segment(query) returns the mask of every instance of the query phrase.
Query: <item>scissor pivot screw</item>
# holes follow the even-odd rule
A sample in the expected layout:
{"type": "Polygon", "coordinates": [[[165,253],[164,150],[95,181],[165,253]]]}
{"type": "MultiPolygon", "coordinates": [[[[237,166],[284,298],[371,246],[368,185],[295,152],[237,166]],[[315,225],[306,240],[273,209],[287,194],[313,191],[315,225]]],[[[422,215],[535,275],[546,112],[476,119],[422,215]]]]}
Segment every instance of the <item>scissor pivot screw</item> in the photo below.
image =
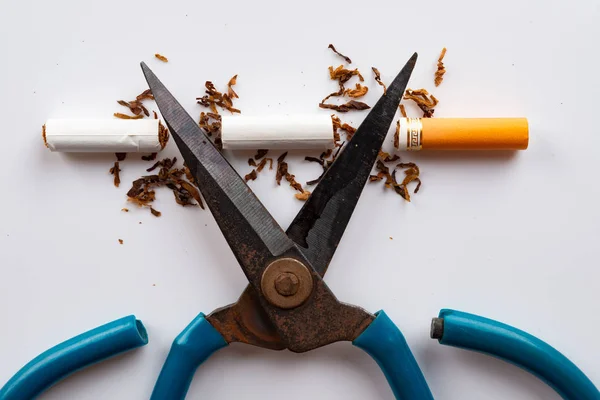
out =
{"type": "Polygon", "coordinates": [[[264,296],[271,304],[284,309],[289,309],[297,307],[303,303],[311,294],[313,287],[313,281],[312,276],[308,268],[300,262],[291,258],[283,258],[274,261],[264,271],[261,282],[261,286],[264,296]]]}

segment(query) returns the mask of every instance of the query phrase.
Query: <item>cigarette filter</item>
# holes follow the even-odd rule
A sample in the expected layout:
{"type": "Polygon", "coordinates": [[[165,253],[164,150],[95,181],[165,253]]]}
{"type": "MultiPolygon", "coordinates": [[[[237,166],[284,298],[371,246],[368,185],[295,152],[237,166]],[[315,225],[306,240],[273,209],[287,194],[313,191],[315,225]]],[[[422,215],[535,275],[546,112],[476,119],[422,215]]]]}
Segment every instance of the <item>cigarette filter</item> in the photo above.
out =
{"type": "Polygon", "coordinates": [[[322,149],[334,147],[333,126],[330,115],[290,115],[248,116],[239,115],[222,117],[222,133],[221,137],[224,149],[238,150],[247,149],[253,150],[260,149],[322,149]]]}
{"type": "Polygon", "coordinates": [[[163,149],[168,141],[169,135],[168,131],[158,119],[125,120],[119,119],[100,119],[96,120],[80,119],[49,119],[43,127],[42,135],[46,146],[52,151],[59,152],[157,152],[163,149]]]}
{"type": "Polygon", "coordinates": [[[527,118],[400,118],[399,149],[408,151],[423,150],[527,150],[529,138],[527,118]]]}

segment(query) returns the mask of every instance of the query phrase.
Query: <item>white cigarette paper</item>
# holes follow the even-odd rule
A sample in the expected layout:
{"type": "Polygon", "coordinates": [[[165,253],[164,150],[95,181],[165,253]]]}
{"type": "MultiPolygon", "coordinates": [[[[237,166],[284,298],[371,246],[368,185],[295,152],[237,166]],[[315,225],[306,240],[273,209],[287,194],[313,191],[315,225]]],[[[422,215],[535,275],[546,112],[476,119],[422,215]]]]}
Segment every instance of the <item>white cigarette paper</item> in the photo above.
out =
{"type": "Polygon", "coordinates": [[[279,115],[257,116],[234,115],[234,116],[222,116],[222,132],[221,137],[224,149],[237,150],[278,149],[290,150],[297,149],[324,149],[333,147],[334,143],[332,119],[329,115],[279,115]]]}
{"type": "Polygon", "coordinates": [[[49,119],[43,127],[43,138],[46,146],[53,152],[158,152],[163,149],[168,140],[168,130],[156,119],[125,120],[121,119],[49,119]]]}

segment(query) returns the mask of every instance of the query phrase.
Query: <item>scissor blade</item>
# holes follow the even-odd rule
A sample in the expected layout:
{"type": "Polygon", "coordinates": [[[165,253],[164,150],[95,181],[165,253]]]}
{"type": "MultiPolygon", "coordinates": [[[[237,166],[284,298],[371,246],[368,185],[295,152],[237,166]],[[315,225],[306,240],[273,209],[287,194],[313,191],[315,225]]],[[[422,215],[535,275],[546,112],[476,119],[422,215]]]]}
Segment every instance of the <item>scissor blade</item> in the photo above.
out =
{"type": "Polygon", "coordinates": [[[417,60],[417,54],[415,52],[389,87],[367,116],[354,135],[328,170],[287,230],[288,236],[298,245],[313,267],[320,275],[324,275],[333,256],[350,219],[391,124],[417,60]]]}
{"type": "Polygon", "coordinates": [[[163,117],[187,165],[199,184],[199,188],[229,245],[251,284],[257,288],[260,288],[260,279],[269,259],[283,253],[294,245],[281,228],[243,180],[174,97],[147,66],[142,62],[141,67],[163,117]]]}

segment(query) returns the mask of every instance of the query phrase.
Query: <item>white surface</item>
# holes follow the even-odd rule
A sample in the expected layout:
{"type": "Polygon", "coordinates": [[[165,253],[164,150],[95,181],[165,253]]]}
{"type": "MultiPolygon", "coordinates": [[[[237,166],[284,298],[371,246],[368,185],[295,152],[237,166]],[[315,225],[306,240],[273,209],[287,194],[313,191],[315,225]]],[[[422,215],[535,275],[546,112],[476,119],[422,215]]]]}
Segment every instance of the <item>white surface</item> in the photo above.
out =
{"type": "MultiPolygon", "coordinates": [[[[73,376],[43,395],[40,399],[147,399],[173,339],[200,310],[206,312],[235,300],[247,282],[209,212],[177,206],[168,190],[159,190],[156,208],[164,213],[160,219],[130,205],[131,213],[122,213],[129,182],[141,175],[148,164],[132,156],[122,165],[122,187],[115,190],[108,172],[114,157],[53,154],[43,147],[39,128],[50,117],[104,118],[119,110],[116,99],[132,99],[146,87],[138,62],[145,60],[195,118],[202,108],[194,103],[208,79],[224,90],[229,77],[239,73],[236,105],[245,113],[321,113],[316,103],[338,87],[328,79],[327,67],[342,61],[326,48],[330,42],[353,59],[371,89],[366,100],[372,105],[381,92],[368,69],[376,65],[387,83],[415,50],[421,55],[410,87],[428,87],[441,101],[435,116],[529,117],[531,135],[530,150],[516,154],[409,154],[403,159],[419,161],[424,184],[409,204],[377,183],[367,186],[325,279],[340,299],[376,311],[383,308],[402,329],[437,399],[558,399],[551,389],[521,370],[485,356],[442,346],[428,338],[430,318],[446,307],[472,312],[511,324],[543,338],[572,359],[596,384],[600,384],[599,298],[600,202],[597,113],[600,83],[597,78],[600,5],[597,1],[516,1],[346,2],[342,3],[262,1],[235,2],[2,1],[0,19],[2,139],[0,221],[0,382],[4,382],[33,356],[64,339],[133,312],[149,328],[149,346],[73,376]],[[448,46],[445,82],[435,90],[432,79],[440,47],[448,46]],[[157,51],[171,60],[166,64],[152,58],[157,51]]],[[[235,345],[219,352],[198,370],[188,399],[393,399],[382,373],[365,353],[345,342],[300,355],[235,345]]],[[[274,171],[264,171],[251,186],[284,228],[301,206],[288,186],[275,187],[274,171]]],[[[290,170],[303,182],[318,175],[320,166],[301,161],[305,151],[290,156],[290,170]]],[[[248,173],[247,152],[227,156],[242,174],[248,173]]],[[[357,123],[366,113],[349,113],[341,119],[357,123]]],[[[172,140],[166,154],[177,154],[172,140]]]]}
{"type": "Polygon", "coordinates": [[[242,115],[223,115],[222,120],[222,134],[223,148],[230,150],[282,149],[286,150],[301,149],[323,150],[329,148],[333,148],[333,123],[329,114],[281,115],[272,115],[262,112],[265,114],[248,116],[242,115]]]}
{"type": "Polygon", "coordinates": [[[47,146],[51,151],[66,152],[156,152],[161,151],[161,145],[159,141],[159,119],[124,120],[115,118],[106,119],[48,119],[45,124],[45,133],[47,146]]]}

